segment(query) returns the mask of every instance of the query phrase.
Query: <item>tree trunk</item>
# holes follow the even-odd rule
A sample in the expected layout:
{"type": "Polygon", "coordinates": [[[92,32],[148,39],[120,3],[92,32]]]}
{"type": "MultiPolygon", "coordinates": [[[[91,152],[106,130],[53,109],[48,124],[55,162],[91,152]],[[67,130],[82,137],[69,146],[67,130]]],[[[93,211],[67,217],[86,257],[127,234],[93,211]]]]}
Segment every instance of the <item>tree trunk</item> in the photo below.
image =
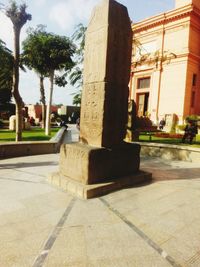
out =
{"type": "Polygon", "coordinates": [[[13,78],[13,82],[12,93],[15,101],[16,107],[16,141],[21,141],[22,139],[22,125],[23,121],[22,112],[23,102],[21,97],[19,93],[19,64],[20,46],[20,41],[19,43],[20,35],[20,29],[16,27],[14,27],[14,61],[13,78]]]}
{"type": "Polygon", "coordinates": [[[46,135],[50,135],[50,124],[51,120],[50,122],[51,108],[52,100],[53,90],[54,76],[54,72],[53,70],[50,74],[49,78],[50,80],[50,86],[49,95],[49,99],[46,112],[46,126],[45,133],[46,135]]]}
{"type": "Polygon", "coordinates": [[[42,104],[42,129],[46,128],[45,127],[46,115],[46,102],[45,97],[44,82],[44,77],[42,76],[40,76],[40,100],[42,104]]]}

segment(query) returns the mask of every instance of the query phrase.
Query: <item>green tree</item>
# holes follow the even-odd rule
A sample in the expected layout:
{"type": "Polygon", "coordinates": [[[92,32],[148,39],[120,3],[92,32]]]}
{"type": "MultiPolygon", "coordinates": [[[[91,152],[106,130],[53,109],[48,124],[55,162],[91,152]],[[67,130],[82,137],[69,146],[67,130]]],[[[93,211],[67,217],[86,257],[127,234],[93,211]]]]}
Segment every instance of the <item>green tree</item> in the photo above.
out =
{"type": "Polygon", "coordinates": [[[45,26],[43,25],[38,25],[35,29],[31,28],[27,31],[28,35],[26,39],[24,40],[22,44],[23,46],[22,61],[29,69],[33,69],[39,77],[40,97],[40,101],[42,105],[42,128],[45,128],[46,106],[45,90],[44,85],[44,78],[48,76],[48,73],[46,68],[45,57],[43,57],[44,52],[45,53],[43,45],[43,39],[46,38],[47,34],[45,31],[45,26]]]}
{"type": "Polygon", "coordinates": [[[81,95],[83,80],[83,63],[84,55],[85,39],[86,27],[81,23],[77,25],[74,33],[72,36],[72,41],[77,43],[75,61],[75,65],[71,72],[69,76],[70,84],[77,87],[78,89],[74,96],[73,100],[73,104],[76,105],[80,105],[81,101],[81,95]]]}
{"type": "Polygon", "coordinates": [[[40,28],[31,31],[27,38],[23,43],[24,52],[23,53],[23,59],[25,63],[29,68],[33,68],[35,70],[39,73],[40,77],[48,77],[50,81],[50,86],[48,103],[46,113],[46,124],[45,131],[46,135],[50,135],[50,118],[52,99],[54,83],[55,83],[59,86],[65,86],[67,82],[65,78],[68,72],[74,65],[72,58],[75,51],[75,48],[72,42],[68,38],[64,36],[60,36],[55,34],[46,32],[45,29],[40,27],[40,28]],[[57,73],[62,71],[66,71],[64,75],[58,76],[57,73]]]}
{"type": "Polygon", "coordinates": [[[12,88],[12,84],[13,66],[13,56],[11,51],[6,47],[4,42],[1,39],[0,42],[0,105],[3,105],[10,102],[11,100],[12,94],[11,92],[12,88]]]}
{"type": "Polygon", "coordinates": [[[22,112],[23,102],[21,96],[19,92],[19,76],[20,54],[20,33],[22,28],[26,23],[26,22],[32,18],[31,15],[26,12],[26,8],[27,8],[26,4],[22,4],[18,6],[15,1],[11,1],[9,6],[5,9],[7,17],[10,18],[11,21],[13,25],[14,37],[14,59],[13,76],[13,80],[12,93],[15,101],[16,107],[16,141],[18,141],[22,140],[22,112]]]}
{"type": "Polygon", "coordinates": [[[66,79],[62,80],[63,76],[60,80],[55,74],[56,71],[67,71],[73,67],[74,63],[72,59],[73,55],[75,51],[75,48],[72,42],[67,38],[68,37],[51,34],[49,34],[47,38],[45,40],[44,45],[46,49],[47,54],[46,55],[46,61],[47,65],[46,66],[48,70],[48,76],[50,81],[49,100],[47,107],[46,120],[46,126],[45,131],[46,135],[50,135],[50,118],[52,99],[54,80],[56,77],[57,79],[57,83],[59,79],[60,85],[64,86],[66,83],[66,79]]]}

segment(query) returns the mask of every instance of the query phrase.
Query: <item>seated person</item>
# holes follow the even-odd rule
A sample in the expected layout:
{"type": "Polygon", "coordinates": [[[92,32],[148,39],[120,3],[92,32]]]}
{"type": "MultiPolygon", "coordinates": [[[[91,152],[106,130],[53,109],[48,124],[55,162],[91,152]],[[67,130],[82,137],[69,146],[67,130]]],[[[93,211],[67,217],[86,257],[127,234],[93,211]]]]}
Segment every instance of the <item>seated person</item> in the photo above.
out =
{"type": "Polygon", "coordinates": [[[188,139],[191,145],[193,140],[193,139],[196,135],[198,130],[197,127],[196,123],[191,121],[190,120],[188,124],[187,124],[185,128],[185,132],[183,138],[182,137],[182,142],[185,143],[185,139],[186,140],[188,139]]]}
{"type": "Polygon", "coordinates": [[[159,130],[163,130],[163,129],[166,124],[165,119],[164,121],[164,117],[159,123],[159,130]]]}

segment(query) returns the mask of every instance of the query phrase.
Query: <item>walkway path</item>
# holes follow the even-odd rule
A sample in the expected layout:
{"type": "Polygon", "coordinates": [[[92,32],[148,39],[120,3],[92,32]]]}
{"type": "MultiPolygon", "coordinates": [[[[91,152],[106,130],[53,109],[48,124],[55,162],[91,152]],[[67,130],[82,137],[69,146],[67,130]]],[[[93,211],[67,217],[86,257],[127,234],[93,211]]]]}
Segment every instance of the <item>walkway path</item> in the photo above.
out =
{"type": "Polygon", "coordinates": [[[78,142],[79,138],[79,131],[76,127],[76,125],[72,124],[68,124],[68,128],[66,132],[65,133],[64,137],[62,141],[62,143],[65,143],[78,142]]]}
{"type": "Polygon", "coordinates": [[[49,185],[46,181],[46,175],[58,169],[58,154],[0,160],[0,267],[87,267],[165,267],[169,266],[200,267],[200,165],[192,163],[164,161],[160,159],[151,159],[143,158],[141,165],[143,169],[153,172],[154,181],[150,184],[118,191],[100,198],[84,201],[76,198],[49,185]]]}

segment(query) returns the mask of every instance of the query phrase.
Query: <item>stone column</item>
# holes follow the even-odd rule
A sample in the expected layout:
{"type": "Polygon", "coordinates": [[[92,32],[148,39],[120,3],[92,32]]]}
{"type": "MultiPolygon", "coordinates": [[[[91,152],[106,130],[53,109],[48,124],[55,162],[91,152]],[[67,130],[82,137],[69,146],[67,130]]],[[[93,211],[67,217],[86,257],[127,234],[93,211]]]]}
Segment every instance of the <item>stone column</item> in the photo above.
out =
{"type": "Polygon", "coordinates": [[[125,136],[126,131],[128,95],[128,87],[131,63],[132,35],[131,24],[126,7],[113,0],[103,0],[100,5],[96,7],[94,11],[86,33],[84,69],[84,81],[82,98],[81,111],[80,139],[83,143],[99,147],[112,147],[122,143],[125,136]]]}
{"type": "MultiPolygon", "coordinates": [[[[131,61],[132,35],[131,24],[126,7],[113,0],[104,0],[95,9],[92,15],[86,34],[86,42],[84,62],[84,81],[81,108],[80,131],[80,143],[63,145],[61,148],[60,161],[59,181],[55,182],[64,189],[71,191],[85,198],[93,197],[134,183],[134,181],[143,180],[147,177],[143,175],[135,177],[136,172],[138,174],[140,162],[140,146],[136,144],[130,144],[123,141],[125,137],[128,111],[128,89],[131,61]]],[[[56,181],[55,174],[50,180],[56,181]]]]}

